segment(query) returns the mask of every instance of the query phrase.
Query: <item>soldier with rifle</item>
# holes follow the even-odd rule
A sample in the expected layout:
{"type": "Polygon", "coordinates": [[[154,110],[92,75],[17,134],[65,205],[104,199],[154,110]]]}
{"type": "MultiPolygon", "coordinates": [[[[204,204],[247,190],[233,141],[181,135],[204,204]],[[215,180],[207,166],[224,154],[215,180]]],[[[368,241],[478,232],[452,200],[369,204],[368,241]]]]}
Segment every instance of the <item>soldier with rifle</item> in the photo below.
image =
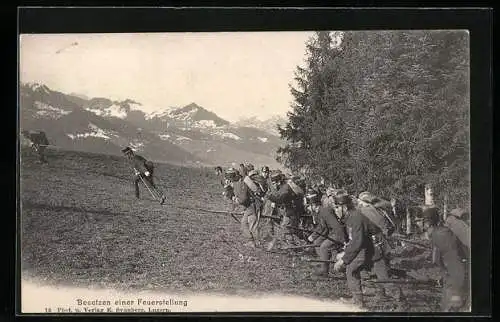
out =
{"type": "Polygon", "coordinates": [[[320,269],[314,273],[314,275],[327,277],[329,274],[330,263],[328,261],[333,257],[334,257],[343,249],[344,245],[347,241],[347,236],[343,220],[344,213],[340,210],[334,207],[334,196],[330,195],[328,198],[328,203],[325,205],[321,205],[321,199],[317,198],[313,200],[315,207],[319,210],[318,223],[317,227],[313,233],[308,237],[308,241],[315,243],[318,247],[316,249],[318,256],[324,262],[321,262],[320,269]]]}
{"type": "Polygon", "coordinates": [[[425,234],[437,251],[438,262],[442,269],[444,282],[441,303],[441,310],[445,312],[456,312],[465,309],[467,305],[467,275],[466,264],[462,262],[463,250],[458,239],[452,231],[447,227],[442,225],[438,211],[434,206],[423,210],[423,227],[425,234]]]}
{"type": "Polygon", "coordinates": [[[268,250],[272,249],[278,239],[292,245],[296,243],[294,239],[300,236],[299,231],[294,228],[298,228],[300,216],[305,212],[303,202],[304,191],[297,179],[293,180],[292,179],[286,180],[286,178],[281,171],[277,170],[271,174],[271,180],[274,190],[270,193],[266,195],[266,199],[274,203],[276,207],[280,208],[283,215],[281,220],[279,236],[275,236],[268,246],[268,250]]]}
{"type": "Polygon", "coordinates": [[[246,176],[243,177],[237,173],[235,169],[229,169],[226,172],[228,178],[230,178],[234,194],[233,201],[238,204],[244,206],[245,210],[241,219],[241,229],[244,236],[247,240],[244,246],[255,247],[259,246],[259,242],[258,225],[264,201],[263,197],[266,191],[265,179],[260,176],[256,171],[252,170],[248,172],[246,176]]]}
{"type": "Polygon", "coordinates": [[[142,181],[146,187],[148,189],[155,199],[159,200],[161,205],[163,205],[165,201],[165,197],[162,192],[158,189],[153,180],[154,165],[153,162],[147,160],[143,157],[139,155],[134,153],[130,147],[127,147],[121,150],[129,160],[134,171],[135,176],[134,178],[135,194],[136,198],[140,198],[139,189],[139,182],[142,181]]]}
{"type": "Polygon", "coordinates": [[[34,152],[38,154],[40,162],[45,164],[48,163],[45,157],[45,150],[46,148],[49,144],[49,142],[44,131],[29,131],[25,130],[21,132],[25,139],[27,139],[30,143],[30,145],[34,152]]]}
{"type": "MultiPolygon", "coordinates": [[[[379,280],[387,280],[389,277],[389,270],[383,245],[377,238],[382,233],[379,228],[360,212],[354,205],[350,196],[345,194],[335,196],[335,203],[336,211],[342,212],[346,218],[345,221],[349,240],[345,247],[344,255],[339,257],[334,266],[334,271],[339,271],[346,265],[347,284],[352,294],[352,298],[349,302],[360,306],[364,306],[364,301],[361,286],[361,270],[373,270],[379,280]]],[[[387,284],[377,289],[378,300],[396,301],[400,310],[406,309],[406,302],[400,288],[390,284],[387,284]]]]}

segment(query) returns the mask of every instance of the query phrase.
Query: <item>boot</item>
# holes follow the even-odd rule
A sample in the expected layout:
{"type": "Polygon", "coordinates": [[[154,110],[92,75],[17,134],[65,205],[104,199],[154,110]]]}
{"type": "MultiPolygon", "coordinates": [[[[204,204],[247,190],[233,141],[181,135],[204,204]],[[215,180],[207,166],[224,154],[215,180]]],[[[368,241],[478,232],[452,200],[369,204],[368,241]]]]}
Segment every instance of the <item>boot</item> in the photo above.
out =
{"type": "Polygon", "coordinates": [[[249,241],[245,243],[244,246],[250,248],[256,248],[256,246],[254,242],[253,241],[249,241]]]}
{"type": "Polygon", "coordinates": [[[266,248],[267,251],[271,251],[275,245],[276,241],[276,238],[273,238],[266,248]]]}
{"type": "Polygon", "coordinates": [[[354,295],[350,298],[345,298],[341,297],[340,300],[342,302],[349,305],[354,305],[363,308],[365,307],[365,305],[362,294],[352,294],[354,295]]]}
{"type": "Polygon", "coordinates": [[[328,277],[329,275],[329,267],[328,263],[321,263],[320,268],[316,270],[313,274],[316,276],[321,277],[328,277]]]}

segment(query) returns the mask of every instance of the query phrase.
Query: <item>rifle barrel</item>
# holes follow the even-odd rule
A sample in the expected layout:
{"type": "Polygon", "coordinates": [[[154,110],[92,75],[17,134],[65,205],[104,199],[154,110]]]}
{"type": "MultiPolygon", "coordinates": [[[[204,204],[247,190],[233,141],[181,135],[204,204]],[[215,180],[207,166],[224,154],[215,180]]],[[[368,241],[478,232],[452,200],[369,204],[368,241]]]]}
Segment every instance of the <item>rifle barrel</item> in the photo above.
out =
{"type": "Polygon", "coordinates": [[[387,279],[385,280],[365,280],[366,282],[373,283],[386,283],[405,284],[425,284],[434,285],[438,284],[435,281],[431,280],[403,280],[391,279],[387,279]]]}
{"type": "Polygon", "coordinates": [[[316,245],[310,244],[312,245],[306,245],[292,246],[284,248],[281,248],[281,250],[296,249],[304,248],[319,247],[316,245]]]}

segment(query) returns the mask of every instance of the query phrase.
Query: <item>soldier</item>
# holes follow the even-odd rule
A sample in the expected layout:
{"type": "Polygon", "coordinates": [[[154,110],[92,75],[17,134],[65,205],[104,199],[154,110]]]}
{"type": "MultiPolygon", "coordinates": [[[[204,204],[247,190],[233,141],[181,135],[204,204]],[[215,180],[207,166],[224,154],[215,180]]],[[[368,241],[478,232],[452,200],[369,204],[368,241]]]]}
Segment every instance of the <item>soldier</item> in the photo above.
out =
{"type": "MultiPolygon", "coordinates": [[[[347,241],[347,237],[344,223],[342,222],[344,213],[342,211],[338,211],[334,206],[334,196],[332,195],[328,197],[328,204],[321,206],[321,198],[314,199],[315,204],[315,208],[319,210],[318,223],[317,227],[313,233],[308,237],[308,241],[312,242],[317,245],[316,251],[321,260],[328,261],[333,257],[336,257],[337,253],[341,251],[347,241]]],[[[329,273],[330,264],[326,262],[322,262],[319,270],[315,272],[315,275],[327,277],[329,273]]]]}
{"type": "MultiPolygon", "coordinates": [[[[271,180],[275,190],[267,195],[266,199],[274,203],[275,205],[283,210],[283,217],[281,223],[281,227],[280,238],[282,234],[286,242],[295,245],[294,236],[299,237],[298,230],[293,228],[298,228],[300,215],[304,213],[303,200],[304,192],[300,185],[290,179],[286,181],[283,174],[279,171],[271,174],[271,180]]],[[[277,240],[276,236],[271,243],[268,249],[272,248],[277,240]]]]}
{"type": "Polygon", "coordinates": [[[322,195],[319,191],[311,187],[309,187],[306,194],[304,198],[304,205],[306,213],[306,216],[302,223],[306,229],[316,227],[318,223],[319,219],[319,208],[315,207],[319,205],[316,204],[317,201],[321,206],[322,195]]]}
{"type": "Polygon", "coordinates": [[[41,131],[27,131],[25,130],[21,132],[24,137],[30,142],[30,145],[34,152],[36,152],[39,156],[39,161],[42,163],[48,163],[46,159],[45,158],[45,151],[46,147],[50,144],[46,136],[45,132],[41,131]]]}
{"type": "Polygon", "coordinates": [[[468,255],[470,248],[470,225],[468,212],[461,208],[457,208],[452,210],[445,220],[445,224],[455,235],[461,243],[464,249],[464,254],[468,255]]]}
{"type": "MultiPolygon", "coordinates": [[[[349,302],[357,305],[364,306],[363,296],[361,286],[361,271],[365,269],[373,270],[378,279],[386,280],[389,278],[387,257],[385,251],[384,240],[380,238],[381,233],[380,229],[367,219],[354,205],[350,197],[344,194],[335,197],[336,211],[342,212],[346,218],[345,222],[349,240],[345,247],[344,255],[339,257],[334,266],[334,271],[339,271],[346,265],[347,284],[352,294],[352,300],[349,302]]],[[[387,284],[387,286],[376,289],[380,300],[396,300],[400,310],[406,308],[406,303],[404,299],[400,288],[387,284]],[[392,295],[393,299],[389,299],[386,294],[386,291],[392,295]]]]}
{"type": "Polygon", "coordinates": [[[159,199],[161,204],[163,205],[165,201],[165,197],[161,191],[155,185],[153,180],[154,164],[143,157],[139,155],[134,153],[130,147],[127,147],[121,150],[131,163],[134,170],[135,176],[134,182],[135,190],[135,194],[136,198],[140,198],[139,189],[139,183],[141,180],[145,184],[147,189],[152,193],[155,199],[159,199]]]}
{"type": "Polygon", "coordinates": [[[383,235],[388,237],[392,235],[396,228],[395,219],[390,217],[389,212],[392,216],[392,211],[390,203],[375,196],[369,192],[366,191],[359,194],[358,201],[358,207],[362,214],[366,217],[382,231],[383,235]]]}
{"type": "Polygon", "coordinates": [[[245,177],[246,176],[248,171],[247,170],[244,164],[242,162],[239,166],[239,172],[242,177],[245,177]]]}
{"type": "Polygon", "coordinates": [[[263,197],[265,193],[265,180],[254,171],[250,171],[243,179],[240,178],[232,182],[235,197],[233,198],[235,202],[245,207],[244,215],[241,220],[241,229],[244,236],[248,241],[244,246],[254,247],[258,247],[259,243],[258,224],[262,210],[264,200],[263,197]]]}
{"type": "Polygon", "coordinates": [[[444,283],[443,287],[441,303],[441,310],[445,312],[454,312],[463,310],[468,306],[467,299],[466,269],[465,265],[462,261],[463,254],[461,253],[462,249],[457,238],[449,228],[441,224],[440,217],[437,208],[432,207],[424,210],[422,214],[423,216],[423,226],[426,236],[437,251],[438,262],[443,270],[443,279],[444,283]]]}
{"type": "Polygon", "coordinates": [[[267,180],[268,180],[270,174],[270,170],[268,166],[263,166],[261,169],[260,174],[261,176],[267,180]]]}
{"type": "Polygon", "coordinates": [[[221,166],[217,166],[214,168],[216,177],[219,179],[219,183],[224,187],[225,186],[224,173],[221,166]]]}
{"type": "Polygon", "coordinates": [[[235,182],[241,180],[241,176],[237,170],[231,167],[224,172],[224,176],[225,180],[222,182],[224,191],[223,190],[223,195],[226,200],[233,201],[234,197],[235,197],[234,193],[233,182],[235,182]]]}

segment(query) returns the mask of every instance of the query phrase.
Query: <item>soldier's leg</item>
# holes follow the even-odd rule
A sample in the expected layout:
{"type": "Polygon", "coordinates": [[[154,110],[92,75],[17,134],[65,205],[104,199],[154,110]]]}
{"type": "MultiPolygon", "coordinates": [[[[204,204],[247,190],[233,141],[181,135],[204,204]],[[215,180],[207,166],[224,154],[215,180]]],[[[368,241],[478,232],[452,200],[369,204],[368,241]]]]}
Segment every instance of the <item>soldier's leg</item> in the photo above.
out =
{"type": "Polygon", "coordinates": [[[156,198],[161,200],[163,198],[163,194],[157,186],[155,185],[153,177],[153,176],[152,172],[151,175],[147,177],[145,177],[146,181],[145,179],[146,184],[148,184],[150,189],[154,193],[156,198]]]}
{"type": "Polygon", "coordinates": [[[347,265],[346,270],[347,284],[350,291],[353,297],[353,302],[358,305],[363,305],[363,297],[361,285],[361,272],[365,265],[365,254],[364,250],[361,250],[352,262],[347,265]]]}
{"type": "MultiPolygon", "coordinates": [[[[249,230],[252,236],[253,241],[257,244],[259,244],[259,239],[258,222],[258,218],[257,213],[254,212],[248,216],[248,218],[249,230]]],[[[261,210],[256,210],[259,211],[261,210]]]]}
{"type": "Polygon", "coordinates": [[[325,240],[327,238],[319,236],[315,241],[314,239],[314,245],[316,245],[315,250],[318,257],[321,258],[321,251],[320,247],[325,240]]]}
{"type": "Polygon", "coordinates": [[[45,163],[47,163],[47,160],[45,158],[45,151],[46,147],[44,146],[40,146],[38,150],[40,162],[45,163]]]}
{"type": "Polygon", "coordinates": [[[280,233],[280,239],[284,242],[288,244],[293,244],[292,226],[291,221],[292,223],[291,217],[284,213],[280,227],[281,232],[280,233]]]}
{"type": "Polygon", "coordinates": [[[241,219],[241,230],[244,238],[250,241],[252,241],[252,237],[251,233],[249,229],[249,216],[251,216],[253,212],[252,208],[251,206],[246,208],[241,219]]]}
{"type": "Polygon", "coordinates": [[[276,244],[283,240],[283,234],[284,234],[282,226],[283,222],[283,213],[282,209],[278,208],[274,208],[273,213],[273,217],[277,217],[282,219],[271,219],[272,227],[272,239],[267,248],[267,250],[270,250],[276,246],[276,244]]]}
{"type": "Polygon", "coordinates": [[[454,285],[448,281],[449,277],[444,279],[443,291],[441,301],[441,310],[444,312],[459,312],[464,307],[465,301],[463,296],[462,292],[463,291],[451,286],[454,285]]]}
{"type": "Polygon", "coordinates": [[[139,198],[140,197],[139,190],[139,183],[141,180],[142,179],[138,176],[136,176],[134,181],[135,193],[136,198],[139,198]]]}
{"type": "MultiPolygon", "coordinates": [[[[399,305],[404,304],[405,300],[402,291],[400,287],[394,284],[389,283],[387,284],[383,284],[383,286],[379,286],[376,290],[377,294],[379,298],[383,298],[389,296],[398,302],[399,305]]],[[[382,280],[386,280],[390,279],[389,276],[389,263],[387,257],[382,257],[381,259],[373,263],[373,271],[376,275],[378,279],[382,280]]]]}
{"type": "MultiPolygon", "coordinates": [[[[321,244],[319,248],[319,253],[321,261],[322,260],[329,261],[331,258],[331,253],[335,243],[328,239],[325,239],[321,244]]],[[[328,276],[330,265],[329,263],[321,263],[321,268],[320,272],[328,276]]]]}
{"type": "Polygon", "coordinates": [[[290,224],[289,222],[290,227],[289,232],[292,237],[293,235],[293,238],[302,239],[303,239],[302,232],[295,228],[299,228],[300,220],[300,216],[296,213],[295,213],[290,216],[290,224]]]}

